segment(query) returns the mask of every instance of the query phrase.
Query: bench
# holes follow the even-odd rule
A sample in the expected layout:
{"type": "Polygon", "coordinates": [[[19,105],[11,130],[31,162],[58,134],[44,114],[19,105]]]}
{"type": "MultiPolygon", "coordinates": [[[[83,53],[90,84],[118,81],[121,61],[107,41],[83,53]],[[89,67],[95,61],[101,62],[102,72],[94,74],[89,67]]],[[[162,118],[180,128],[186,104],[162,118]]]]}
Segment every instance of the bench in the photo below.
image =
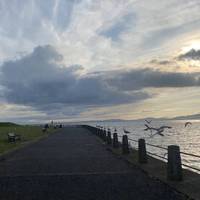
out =
{"type": "Polygon", "coordinates": [[[47,132],[47,128],[42,128],[42,132],[44,133],[47,132]]]}
{"type": "Polygon", "coordinates": [[[13,133],[9,133],[7,134],[8,136],[8,142],[16,142],[17,140],[21,140],[21,136],[17,134],[13,133]]]}

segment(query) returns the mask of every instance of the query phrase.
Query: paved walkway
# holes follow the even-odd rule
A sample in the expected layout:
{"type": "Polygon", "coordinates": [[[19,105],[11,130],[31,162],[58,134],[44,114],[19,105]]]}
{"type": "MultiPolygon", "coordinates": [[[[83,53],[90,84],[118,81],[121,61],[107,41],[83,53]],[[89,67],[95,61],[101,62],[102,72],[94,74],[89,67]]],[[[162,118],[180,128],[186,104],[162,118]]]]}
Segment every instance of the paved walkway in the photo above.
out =
{"type": "Polygon", "coordinates": [[[27,200],[31,199],[38,200],[59,200],[63,199],[72,200],[108,200],[132,200],[130,199],[139,200],[180,200],[184,199],[182,195],[174,191],[169,187],[155,180],[150,178],[144,173],[136,168],[131,167],[126,163],[114,156],[111,152],[107,151],[104,145],[100,142],[98,138],[85,129],[76,127],[68,127],[61,129],[58,133],[36,143],[26,147],[18,151],[4,161],[0,161],[0,199],[6,200],[11,199],[27,200]]]}

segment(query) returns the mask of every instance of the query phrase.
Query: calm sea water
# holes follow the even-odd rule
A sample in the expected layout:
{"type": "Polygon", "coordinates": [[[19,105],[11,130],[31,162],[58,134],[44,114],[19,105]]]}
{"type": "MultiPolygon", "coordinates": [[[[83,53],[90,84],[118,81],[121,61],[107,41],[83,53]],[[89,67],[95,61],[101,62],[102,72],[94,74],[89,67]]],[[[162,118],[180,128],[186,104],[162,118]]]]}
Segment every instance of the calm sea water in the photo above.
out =
{"type": "MultiPolygon", "coordinates": [[[[134,121],[112,122],[94,122],[88,123],[89,125],[96,126],[97,124],[103,126],[107,128],[111,128],[112,132],[114,132],[115,127],[119,135],[123,135],[123,128],[129,131],[128,137],[137,140],[140,138],[144,138],[147,143],[158,145],[163,147],[167,147],[169,145],[179,145],[182,152],[192,153],[200,156],[200,120],[191,120],[192,124],[185,127],[185,120],[172,120],[160,121],[156,120],[151,122],[150,126],[155,127],[159,127],[165,125],[171,126],[173,129],[167,129],[163,132],[164,136],[163,137],[158,135],[154,136],[155,137],[150,137],[150,132],[144,131],[145,126],[144,125],[145,121],[134,121]]],[[[182,154],[182,161],[183,163],[200,169],[200,158],[188,156],[182,154]]],[[[167,157],[166,152],[168,151],[148,146],[147,147],[147,151],[158,154],[158,155],[167,157]]],[[[137,148],[137,143],[130,141],[131,146],[137,148]]]]}

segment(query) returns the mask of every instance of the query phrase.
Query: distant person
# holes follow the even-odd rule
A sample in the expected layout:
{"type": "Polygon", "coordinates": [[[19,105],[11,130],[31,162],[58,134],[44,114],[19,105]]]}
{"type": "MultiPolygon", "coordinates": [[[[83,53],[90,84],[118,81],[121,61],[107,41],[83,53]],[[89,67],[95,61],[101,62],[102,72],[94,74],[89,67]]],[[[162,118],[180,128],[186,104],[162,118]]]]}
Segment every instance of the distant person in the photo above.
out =
{"type": "Polygon", "coordinates": [[[47,129],[49,128],[49,125],[47,124],[45,124],[44,128],[47,129]]]}
{"type": "Polygon", "coordinates": [[[49,127],[49,125],[47,124],[45,124],[42,130],[44,132],[46,132],[49,127]]]}

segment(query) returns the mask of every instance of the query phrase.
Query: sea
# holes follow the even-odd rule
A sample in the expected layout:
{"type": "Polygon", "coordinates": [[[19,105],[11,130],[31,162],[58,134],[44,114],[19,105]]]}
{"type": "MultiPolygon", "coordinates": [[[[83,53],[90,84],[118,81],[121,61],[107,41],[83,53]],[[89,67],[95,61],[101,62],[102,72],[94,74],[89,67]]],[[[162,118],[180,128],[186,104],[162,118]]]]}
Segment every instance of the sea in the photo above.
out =
{"type": "MultiPolygon", "coordinates": [[[[136,149],[138,145],[137,142],[131,141],[131,139],[136,140],[143,138],[145,139],[146,143],[160,146],[166,148],[170,145],[176,145],[180,146],[180,151],[184,153],[181,154],[182,162],[183,164],[198,170],[190,169],[190,170],[194,171],[200,174],[200,120],[190,120],[191,124],[189,124],[185,127],[186,120],[152,120],[149,126],[156,128],[163,126],[169,126],[173,128],[169,129],[165,129],[163,133],[164,136],[157,135],[151,136],[151,131],[145,131],[145,124],[148,123],[143,120],[138,120],[134,121],[105,121],[91,122],[85,123],[92,126],[96,126],[98,125],[106,128],[106,129],[110,128],[112,133],[114,133],[115,128],[119,136],[124,135],[124,129],[130,132],[128,134],[129,142],[132,147],[136,149]],[[193,154],[197,156],[185,155],[184,152],[188,154],[193,154]]],[[[167,155],[167,150],[159,148],[154,147],[147,145],[147,151],[160,156],[160,157],[155,157],[164,161],[166,161],[167,155]],[[159,158],[161,157],[165,158],[166,159],[159,158]]],[[[119,141],[122,138],[119,137],[119,141]]],[[[182,167],[189,168],[184,166],[182,167]]]]}

